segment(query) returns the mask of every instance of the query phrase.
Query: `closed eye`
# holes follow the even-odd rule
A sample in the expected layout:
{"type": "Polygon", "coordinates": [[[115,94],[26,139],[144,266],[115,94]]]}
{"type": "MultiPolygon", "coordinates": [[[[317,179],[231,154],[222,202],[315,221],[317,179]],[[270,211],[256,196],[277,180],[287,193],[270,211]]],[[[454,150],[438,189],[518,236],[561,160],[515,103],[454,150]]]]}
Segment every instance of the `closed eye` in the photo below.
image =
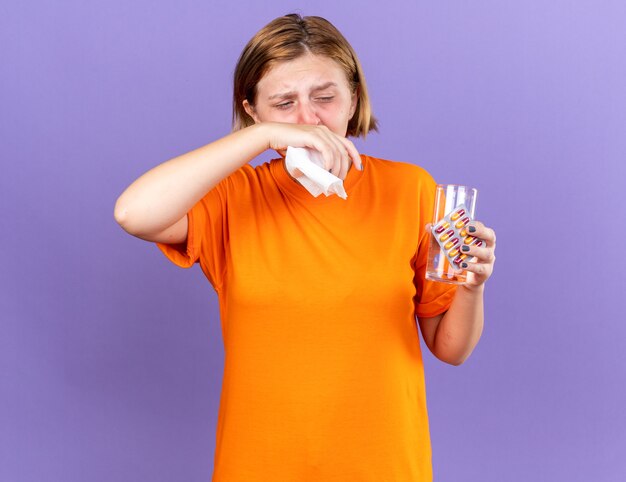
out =
{"type": "Polygon", "coordinates": [[[316,98],[317,101],[324,102],[331,102],[334,98],[334,96],[328,96],[324,97],[320,97],[316,98]]]}
{"type": "Polygon", "coordinates": [[[274,105],[275,108],[282,110],[288,109],[295,102],[291,101],[287,101],[274,105]]]}

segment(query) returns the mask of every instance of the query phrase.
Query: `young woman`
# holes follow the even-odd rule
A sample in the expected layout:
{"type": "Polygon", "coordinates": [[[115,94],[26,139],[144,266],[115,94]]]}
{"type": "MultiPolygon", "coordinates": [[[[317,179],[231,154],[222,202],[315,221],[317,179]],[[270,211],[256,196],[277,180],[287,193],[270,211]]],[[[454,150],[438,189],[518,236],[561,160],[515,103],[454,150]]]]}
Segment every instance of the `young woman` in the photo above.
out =
{"type": "Polygon", "coordinates": [[[467,265],[468,281],[459,287],[424,280],[428,237],[426,225],[433,211],[435,184],[428,172],[411,164],[382,160],[360,154],[346,136],[363,136],[376,127],[361,66],[351,46],[333,25],[321,18],[289,15],[273,20],[253,37],[240,57],[234,76],[234,133],[157,166],[132,183],[116,202],[115,218],[130,234],[156,243],[170,260],[184,268],[198,262],[219,296],[225,356],[225,364],[217,433],[214,481],[427,481],[432,479],[431,456],[423,370],[416,316],[426,345],[440,360],[457,365],[468,357],[479,340],[483,325],[483,289],[494,265],[495,233],[480,222],[473,222],[474,234],[485,241],[485,247],[471,247],[475,261],[467,265]],[[325,168],[343,180],[348,198],[313,196],[285,169],[284,156],[287,146],[312,148],[322,154],[325,168]],[[282,156],[253,169],[248,162],[269,148],[282,156]]]}

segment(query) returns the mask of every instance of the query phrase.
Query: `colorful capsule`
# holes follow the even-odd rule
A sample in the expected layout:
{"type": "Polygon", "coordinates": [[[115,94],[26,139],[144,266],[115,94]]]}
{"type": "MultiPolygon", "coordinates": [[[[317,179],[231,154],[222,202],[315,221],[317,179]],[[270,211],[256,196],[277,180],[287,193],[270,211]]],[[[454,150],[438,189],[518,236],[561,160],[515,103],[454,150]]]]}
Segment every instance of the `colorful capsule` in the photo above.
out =
{"type": "Polygon", "coordinates": [[[465,238],[464,243],[468,245],[472,243],[476,238],[475,237],[470,235],[465,238]]]}
{"type": "Polygon", "coordinates": [[[444,222],[444,224],[443,224],[436,229],[436,234],[440,234],[451,225],[450,224],[449,222],[444,222]]]}
{"type": "Polygon", "coordinates": [[[468,218],[467,216],[462,219],[458,221],[455,225],[456,229],[461,228],[466,225],[469,221],[469,216],[468,218]]]}
{"type": "Polygon", "coordinates": [[[450,218],[452,221],[456,221],[457,219],[465,214],[465,210],[463,209],[461,209],[459,210],[453,214],[452,215],[450,218]]]}
{"type": "Polygon", "coordinates": [[[457,264],[457,265],[461,263],[463,260],[467,258],[467,255],[465,254],[461,254],[453,260],[453,263],[457,264]]]}
{"type": "Polygon", "coordinates": [[[448,255],[448,256],[452,258],[458,255],[459,253],[459,248],[455,248],[449,252],[448,255]]]}
{"type": "Polygon", "coordinates": [[[475,246],[480,247],[483,243],[483,241],[481,240],[477,240],[474,244],[475,246]]]}
{"type": "Polygon", "coordinates": [[[467,236],[467,231],[464,227],[460,232],[460,236],[464,238],[467,236]]]}
{"type": "Polygon", "coordinates": [[[454,230],[450,229],[450,230],[446,232],[439,238],[441,242],[443,242],[445,241],[453,235],[454,235],[454,230]]]}
{"type": "Polygon", "coordinates": [[[448,242],[444,245],[444,249],[447,250],[448,250],[460,242],[458,238],[454,238],[448,242]]]}

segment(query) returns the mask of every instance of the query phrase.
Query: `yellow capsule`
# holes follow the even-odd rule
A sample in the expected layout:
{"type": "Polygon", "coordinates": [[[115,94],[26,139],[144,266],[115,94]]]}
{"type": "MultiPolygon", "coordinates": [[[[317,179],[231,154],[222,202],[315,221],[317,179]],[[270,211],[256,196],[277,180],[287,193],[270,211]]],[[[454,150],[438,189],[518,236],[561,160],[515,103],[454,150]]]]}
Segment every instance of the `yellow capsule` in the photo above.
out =
{"type": "Polygon", "coordinates": [[[458,238],[454,238],[444,245],[444,249],[447,250],[458,244],[459,240],[458,238]]]}
{"type": "Polygon", "coordinates": [[[474,236],[467,236],[469,237],[465,238],[464,243],[469,245],[470,244],[476,239],[474,236]]]}
{"type": "Polygon", "coordinates": [[[466,224],[469,222],[469,217],[465,217],[456,223],[455,226],[457,229],[461,228],[466,224]]]}
{"type": "Polygon", "coordinates": [[[465,228],[464,227],[460,232],[460,236],[464,238],[465,236],[466,238],[467,232],[465,228]]]}
{"type": "Polygon", "coordinates": [[[452,221],[456,221],[459,217],[465,214],[465,210],[461,209],[460,209],[451,216],[450,218],[452,221]]]}
{"type": "Polygon", "coordinates": [[[446,222],[437,228],[435,232],[437,233],[435,234],[439,234],[441,233],[450,226],[450,223],[446,221],[446,222]]]}
{"type": "Polygon", "coordinates": [[[453,257],[457,256],[459,253],[459,249],[457,248],[455,248],[449,252],[448,255],[448,256],[453,257]]]}
{"type": "Polygon", "coordinates": [[[439,238],[441,242],[444,242],[454,234],[454,232],[452,229],[446,232],[439,238]]]}
{"type": "Polygon", "coordinates": [[[461,254],[453,260],[453,263],[460,265],[461,262],[469,256],[465,254],[461,254]]]}

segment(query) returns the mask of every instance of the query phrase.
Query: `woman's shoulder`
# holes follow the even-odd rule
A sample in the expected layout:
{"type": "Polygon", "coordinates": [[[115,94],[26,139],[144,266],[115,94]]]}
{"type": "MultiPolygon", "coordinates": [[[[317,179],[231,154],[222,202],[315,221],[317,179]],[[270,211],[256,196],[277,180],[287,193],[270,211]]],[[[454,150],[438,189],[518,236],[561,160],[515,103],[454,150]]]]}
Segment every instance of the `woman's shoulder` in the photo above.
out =
{"type": "Polygon", "coordinates": [[[380,158],[367,155],[362,155],[365,164],[370,165],[375,174],[401,178],[408,178],[413,181],[418,180],[429,183],[434,183],[434,179],[426,169],[418,165],[409,162],[380,158]]]}
{"type": "Polygon", "coordinates": [[[236,191],[244,187],[252,187],[258,185],[262,182],[263,178],[271,176],[269,163],[265,163],[254,166],[250,164],[245,164],[233,172],[219,183],[223,189],[233,189],[236,191]]]}
{"type": "Polygon", "coordinates": [[[246,164],[240,167],[218,183],[208,194],[215,196],[219,196],[230,203],[237,202],[253,202],[256,198],[267,196],[268,192],[273,192],[277,190],[276,182],[272,174],[272,169],[269,161],[258,165],[246,164]]]}

